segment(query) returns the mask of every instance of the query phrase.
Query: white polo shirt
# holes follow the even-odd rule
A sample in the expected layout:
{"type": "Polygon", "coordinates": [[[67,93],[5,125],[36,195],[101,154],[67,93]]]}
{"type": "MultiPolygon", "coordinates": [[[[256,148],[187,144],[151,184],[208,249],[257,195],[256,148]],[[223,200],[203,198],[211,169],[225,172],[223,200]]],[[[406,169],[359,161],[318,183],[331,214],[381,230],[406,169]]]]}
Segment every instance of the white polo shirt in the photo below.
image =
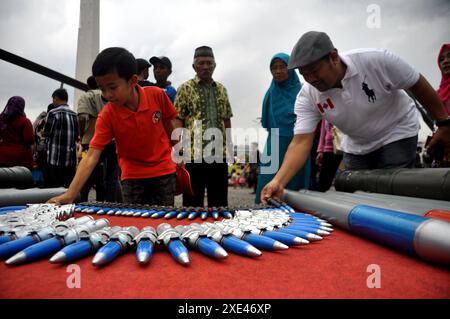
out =
{"type": "Polygon", "coordinates": [[[409,89],[418,81],[420,74],[411,66],[399,57],[384,49],[359,49],[346,52],[339,55],[348,68],[342,81],[342,88],[335,88],[321,92],[308,83],[303,85],[297,97],[295,105],[295,111],[297,118],[293,134],[301,134],[314,132],[317,124],[322,118],[333,124],[344,133],[343,146],[344,152],[360,155],[366,154],[392,142],[417,135],[420,128],[418,114],[414,102],[403,89],[409,89]]]}

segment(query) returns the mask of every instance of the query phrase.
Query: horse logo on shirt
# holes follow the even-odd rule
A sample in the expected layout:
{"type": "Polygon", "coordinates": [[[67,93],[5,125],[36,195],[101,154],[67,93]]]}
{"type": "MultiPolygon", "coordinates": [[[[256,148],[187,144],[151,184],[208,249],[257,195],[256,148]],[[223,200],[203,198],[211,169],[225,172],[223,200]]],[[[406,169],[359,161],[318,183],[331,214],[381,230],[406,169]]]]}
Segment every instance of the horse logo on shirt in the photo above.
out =
{"type": "Polygon", "coordinates": [[[368,84],[364,82],[366,77],[364,77],[364,79],[362,83],[362,89],[368,97],[368,102],[370,102],[374,103],[375,99],[376,101],[376,96],[374,90],[369,88],[368,84]]]}

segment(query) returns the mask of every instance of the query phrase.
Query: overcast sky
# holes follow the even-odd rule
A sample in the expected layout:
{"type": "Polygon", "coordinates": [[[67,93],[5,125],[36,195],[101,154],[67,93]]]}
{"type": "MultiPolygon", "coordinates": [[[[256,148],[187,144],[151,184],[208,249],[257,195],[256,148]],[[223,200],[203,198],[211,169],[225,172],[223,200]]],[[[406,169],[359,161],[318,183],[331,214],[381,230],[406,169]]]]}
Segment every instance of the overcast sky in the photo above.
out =
{"type": "MultiPolygon", "coordinates": [[[[129,0],[100,0],[100,50],[112,46],[122,46],[131,51],[136,57],[149,58],[154,55],[167,55],[173,62],[173,73],[171,79],[175,88],[195,75],[191,66],[194,49],[201,45],[209,45],[214,49],[217,67],[213,77],[227,87],[234,114],[232,121],[233,127],[259,127],[256,118],[260,117],[262,100],[271,80],[268,63],[276,52],[290,53],[295,43],[304,32],[315,30],[328,32],[335,46],[341,51],[367,47],[386,48],[401,56],[423,74],[436,89],[441,78],[437,63],[437,55],[442,43],[450,43],[450,0],[349,1],[341,0],[337,1],[325,0],[310,1],[296,0],[129,0]],[[379,27],[370,27],[375,21],[378,7],[380,19],[379,27]]],[[[0,0],[0,48],[8,51],[75,78],[75,68],[79,14],[79,0],[0,0]]],[[[32,121],[51,101],[51,94],[60,84],[55,81],[0,60],[0,112],[10,96],[20,95],[26,99],[26,114],[32,121]]],[[[70,95],[69,104],[73,106],[73,88],[67,87],[70,95]]],[[[427,129],[421,135],[422,140],[426,135],[427,129]]]]}

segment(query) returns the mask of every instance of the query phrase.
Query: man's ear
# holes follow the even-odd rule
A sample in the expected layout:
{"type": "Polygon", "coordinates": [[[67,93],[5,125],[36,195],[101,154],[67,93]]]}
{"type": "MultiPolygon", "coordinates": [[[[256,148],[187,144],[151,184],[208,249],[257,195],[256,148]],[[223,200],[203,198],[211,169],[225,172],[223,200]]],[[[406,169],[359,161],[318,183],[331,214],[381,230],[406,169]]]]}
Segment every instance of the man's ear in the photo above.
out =
{"type": "Polygon", "coordinates": [[[193,63],[192,66],[195,72],[195,65],[193,63]]]}
{"type": "Polygon", "coordinates": [[[333,49],[330,53],[330,58],[332,62],[336,64],[337,63],[340,61],[340,58],[338,53],[336,49],[333,49]]]}

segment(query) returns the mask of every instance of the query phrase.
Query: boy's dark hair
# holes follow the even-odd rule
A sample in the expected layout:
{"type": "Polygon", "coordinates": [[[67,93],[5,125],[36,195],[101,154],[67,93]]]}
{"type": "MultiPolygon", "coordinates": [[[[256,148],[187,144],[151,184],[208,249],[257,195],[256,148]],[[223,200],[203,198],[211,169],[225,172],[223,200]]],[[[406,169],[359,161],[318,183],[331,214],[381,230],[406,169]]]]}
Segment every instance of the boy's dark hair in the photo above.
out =
{"type": "Polygon", "coordinates": [[[88,87],[92,90],[98,89],[98,86],[96,82],[95,77],[91,75],[87,80],[88,87]]]}
{"type": "Polygon", "coordinates": [[[137,58],[139,59],[136,59],[137,67],[137,74],[140,74],[142,71],[151,67],[151,64],[146,60],[141,58],[137,58]]]}
{"type": "Polygon", "coordinates": [[[117,72],[118,76],[128,81],[131,77],[137,73],[137,65],[136,60],[132,53],[123,48],[117,47],[111,47],[104,50],[98,54],[92,66],[92,74],[95,76],[103,76],[113,72],[117,72]]]}
{"type": "Polygon", "coordinates": [[[50,103],[47,107],[47,113],[51,111],[51,110],[55,108],[54,104],[52,103],[50,103]]]}
{"type": "Polygon", "coordinates": [[[68,100],[68,94],[66,90],[67,89],[62,88],[58,88],[60,89],[55,90],[52,95],[52,98],[57,97],[63,101],[67,102],[68,100]]]}

